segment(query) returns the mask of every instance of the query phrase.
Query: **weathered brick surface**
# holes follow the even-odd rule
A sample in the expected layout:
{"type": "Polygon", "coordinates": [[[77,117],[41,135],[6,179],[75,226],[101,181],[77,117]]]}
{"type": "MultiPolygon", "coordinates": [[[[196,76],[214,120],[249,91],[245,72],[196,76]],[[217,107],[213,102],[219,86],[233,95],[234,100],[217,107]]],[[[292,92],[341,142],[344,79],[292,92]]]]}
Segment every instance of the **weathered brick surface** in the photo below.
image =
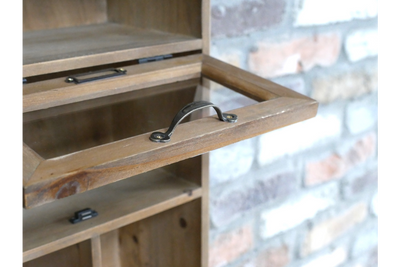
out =
{"type": "MultiPolygon", "coordinates": [[[[307,162],[305,172],[305,185],[311,186],[336,179],[342,178],[345,173],[350,169],[364,162],[369,158],[373,156],[375,152],[376,141],[376,137],[374,133],[371,133],[358,141],[345,153],[343,155],[335,153],[321,160],[307,162]]],[[[370,180],[370,175],[359,181],[355,181],[351,188],[349,189],[352,193],[356,193],[362,190],[363,183],[364,183],[370,180]]],[[[373,173],[372,178],[373,180],[373,173]]]]}
{"type": "Polygon", "coordinates": [[[215,150],[210,153],[210,184],[214,185],[233,180],[238,179],[249,171],[252,165],[255,158],[254,146],[253,145],[254,142],[250,139],[249,139],[215,150]],[[225,166],[222,169],[221,166],[225,166]]]}
{"type": "Polygon", "coordinates": [[[248,211],[261,204],[268,203],[279,198],[285,197],[294,192],[297,186],[297,176],[292,173],[284,173],[262,179],[233,190],[225,190],[219,194],[213,194],[210,199],[210,214],[211,220],[215,226],[222,226],[240,217],[244,212],[248,211]]]}
{"type": "MultiPolygon", "coordinates": [[[[211,55],[217,58],[266,78],[317,100],[320,104],[316,118],[282,128],[244,142],[211,153],[210,194],[210,216],[213,240],[210,248],[214,266],[233,267],[262,267],[267,266],[306,267],[377,267],[376,247],[368,246],[371,235],[359,228],[378,216],[377,175],[377,92],[378,86],[377,51],[377,0],[211,0],[211,55]],[[232,242],[217,242],[221,237],[237,232],[238,225],[249,225],[255,240],[244,239],[247,247],[236,250],[232,242]],[[220,251],[215,249],[214,244],[219,244],[220,251]],[[222,253],[223,248],[233,251],[222,253]],[[287,242],[287,236],[294,237],[287,242]]],[[[251,104],[250,100],[213,83],[211,87],[211,102],[216,102],[224,111],[251,104]]]]}
{"type": "Polygon", "coordinates": [[[316,66],[329,66],[335,63],[340,53],[341,41],[341,36],[336,33],[331,33],[327,34],[319,34],[281,42],[276,42],[266,41],[258,43],[255,49],[249,55],[248,65],[250,71],[260,76],[270,78],[284,75],[297,73],[309,70],[316,66]]]}
{"type": "Polygon", "coordinates": [[[329,24],[338,22],[349,21],[355,19],[366,19],[376,17],[378,12],[378,0],[326,0],[322,1],[318,0],[296,0],[296,6],[297,10],[295,20],[295,26],[305,26],[329,24]]]}
{"type": "Polygon", "coordinates": [[[209,256],[209,267],[219,267],[223,266],[232,261],[238,258],[253,247],[254,242],[253,237],[252,229],[250,225],[246,225],[238,229],[222,234],[215,239],[210,245],[209,256]]]}
{"type": "Polygon", "coordinates": [[[362,31],[357,31],[352,33],[346,38],[345,45],[345,49],[348,57],[351,62],[355,62],[361,60],[365,58],[376,56],[378,55],[378,30],[364,30],[362,31]]]}
{"type": "Polygon", "coordinates": [[[368,171],[362,175],[351,178],[346,181],[343,186],[343,193],[346,198],[352,197],[352,196],[363,192],[367,190],[372,188],[373,189],[377,188],[378,174],[376,169],[368,170],[368,171]]]}
{"type": "Polygon", "coordinates": [[[377,125],[378,113],[377,99],[372,97],[368,97],[360,100],[349,103],[346,109],[346,124],[347,128],[351,134],[358,134],[363,132],[377,125]]]}
{"type": "Polygon", "coordinates": [[[228,2],[225,4],[220,4],[212,6],[211,13],[212,25],[211,32],[213,37],[227,36],[231,36],[249,33],[258,30],[267,28],[279,24],[282,20],[285,9],[285,1],[279,0],[251,0],[249,1],[240,1],[232,4],[228,2]]]}
{"type": "Polygon", "coordinates": [[[313,252],[314,252],[325,247],[333,242],[338,238],[343,235],[355,226],[364,221],[367,215],[368,211],[367,204],[361,202],[354,205],[344,212],[335,217],[329,219],[313,226],[308,233],[303,243],[301,251],[301,256],[306,256],[313,252]]]}
{"type": "Polygon", "coordinates": [[[378,85],[377,81],[378,79],[377,74],[377,70],[371,72],[361,71],[356,71],[348,72],[337,75],[316,78],[312,83],[313,90],[312,97],[313,98],[323,104],[326,104],[338,100],[342,100],[351,99],[371,92],[376,90],[378,85]]]}
{"type": "Polygon", "coordinates": [[[264,165],[285,156],[289,156],[305,150],[317,145],[322,142],[325,142],[339,137],[342,131],[341,113],[324,114],[320,113],[314,118],[267,133],[259,137],[259,152],[257,158],[260,165],[264,165]]]}
{"type": "Polygon", "coordinates": [[[336,203],[338,196],[338,189],[336,185],[330,185],[323,188],[303,194],[301,197],[292,199],[273,209],[263,211],[261,214],[261,230],[260,228],[261,237],[265,239],[280,233],[291,229],[299,225],[305,221],[312,218],[320,212],[332,206],[336,203]]]}
{"type": "Polygon", "coordinates": [[[259,254],[253,262],[249,263],[248,263],[243,267],[261,267],[265,266],[272,267],[283,267],[288,265],[290,261],[290,257],[289,248],[285,245],[281,245],[283,246],[270,248],[265,250],[260,253],[259,254]]]}
{"type": "Polygon", "coordinates": [[[331,252],[318,257],[307,263],[301,266],[304,267],[335,267],[340,265],[345,262],[348,257],[348,254],[346,248],[342,247],[340,247],[335,249],[331,252]]]}

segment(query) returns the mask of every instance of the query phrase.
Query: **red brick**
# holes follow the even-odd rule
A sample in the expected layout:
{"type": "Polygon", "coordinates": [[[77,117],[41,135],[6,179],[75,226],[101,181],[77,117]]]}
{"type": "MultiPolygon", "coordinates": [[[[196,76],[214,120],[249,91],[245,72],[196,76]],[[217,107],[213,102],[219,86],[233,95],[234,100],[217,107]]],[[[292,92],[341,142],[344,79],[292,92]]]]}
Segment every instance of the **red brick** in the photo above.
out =
{"type": "Polygon", "coordinates": [[[257,258],[255,262],[255,267],[262,267],[266,266],[271,267],[283,267],[287,265],[290,261],[289,248],[285,245],[284,245],[280,247],[271,248],[261,253],[260,254],[257,258]]]}
{"type": "Polygon", "coordinates": [[[306,256],[312,253],[325,247],[333,242],[338,238],[343,235],[352,228],[358,224],[364,221],[368,213],[368,208],[366,203],[361,202],[354,205],[343,213],[335,217],[331,218],[316,225],[309,231],[303,244],[301,252],[302,256],[306,256]]]}
{"type": "Polygon", "coordinates": [[[270,203],[274,201],[288,196],[297,190],[297,176],[291,172],[271,176],[268,176],[246,186],[241,187],[231,191],[226,190],[225,192],[214,196],[210,199],[210,214],[211,220],[215,226],[225,225],[235,220],[245,212],[250,210],[262,204],[270,203]]]}
{"type": "Polygon", "coordinates": [[[250,53],[248,62],[250,71],[251,71],[258,75],[268,78],[297,73],[309,70],[316,66],[329,66],[335,63],[340,53],[341,43],[341,39],[340,34],[332,33],[330,34],[322,34],[295,39],[278,43],[276,42],[264,42],[258,43],[256,50],[250,53]]]}
{"type": "Polygon", "coordinates": [[[264,266],[273,267],[282,267],[286,266],[290,263],[291,259],[288,246],[284,244],[283,244],[279,246],[274,246],[262,251],[255,257],[251,259],[240,265],[238,266],[243,267],[266,267],[264,266]]]}
{"type": "Polygon", "coordinates": [[[373,155],[375,151],[376,141],[376,137],[374,133],[371,133],[361,139],[357,142],[343,155],[339,155],[335,153],[319,161],[308,162],[306,166],[305,185],[310,186],[322,183],[328,181],[341,178],[347,171],[355,166],[364,162],[373,155]]]}
{"type": "Polygon", "coordinates": [[[211,16],[212,24],[211,33],[213,37],[222,36],[233,36],[246,34],[258,30],[264,29],[279,24],[282,20],[285,8],[285,1],[279,0],[253,0],[251,1],[242,1],[241,3],[234,5],[231,4],[227,5],[217,5],[212,7],[211,12],[211,16]]]}
{"type": "Polygon", "coordinates": [[[223,266],[235,260],[248,251],[253,247],[253,237],[252,230],[251,226],[248,225],[243,227],[227,233],[222,234],[215,239],[210,246],[209,253],[209,267],[218,267],[223,266]]]}

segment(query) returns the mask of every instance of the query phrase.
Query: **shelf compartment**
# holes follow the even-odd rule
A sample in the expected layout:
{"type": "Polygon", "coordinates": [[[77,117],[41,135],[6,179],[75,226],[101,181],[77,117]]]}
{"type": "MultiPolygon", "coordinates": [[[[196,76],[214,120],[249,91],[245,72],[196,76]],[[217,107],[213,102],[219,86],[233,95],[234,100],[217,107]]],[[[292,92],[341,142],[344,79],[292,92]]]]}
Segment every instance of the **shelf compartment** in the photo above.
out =
{"type": "Polygon", "coordinates": [[[90,240],[85,240],[85,241],[78,243],[62,249],[40,257],[28,262],[24,262],[23,267],[54,267],[56,262],[58,267],[83,267],[92,266],[91,245],[90,240]]]}
{"type": "MultiPolygon", "coordinates": [[[[164,169],[157,169],[132,178],[108,185],[86,193],[77,195],[29,210],[23,209],[23,258],[26,262],[84,241],[93,237],[116,229],[159,213],[201,197],[202,191],[200,185],[187,181],[164,169]],[[98,216],[80,223],[72,224],[68,221],[74,214],[74,212],[89,207],[98,212],[98,216]]],[[[187,164],[181,162],[179,164],[187,164]]]]}
{"type": "Polygon", "coordinates": [[[121,267],[136,266],[140,267],[149,266],[183,266],[200,267],[201,261],[201,200],[197,199],[145,219],[109,232],[101,235],[102,267],[121,267]]]}
{"type": "MultiPolygon", "coordinates": [[[[283,127],[315,116],[318,108],[318,103],[314,100],[274,83],[208,56],[204,55],[200,57],[192,57],[190,63],[180,59],[143,64],[140,68],[147,69],[138,76],[132,75],[131,80],[146,74],[156,79],[142,83],[140,90],[135,88],[131,92],[98,99],[87,100],[77,103],[24,113],[24,173],[24,206],[29,209],[58,199],[90,190],[176,162],[203,154],[215,149],[283,127]],[[208,79],[254,100],[250,105],[228,111],[239,116],[237,123],[223,123],[214,116],[205,117],[180,124],[174,134],[171,142],[163,144],[150,142],[149,137],[154,130],[164,132],[179,109],[194,100],[201,100],[201,95],[207,94],[198,88],[209,88],[200,78],[208,79]],[[197,85],[192,84],[185,89],[186,84],[196,80],[185,80],[187,73],[174,72],[175,78],[178,82],[152,87],[153,82],[162,83],[162,78],[157,79],[157,73],[167,73],[170,67],[183,69],[194,65],[197,59],[201,71],[197,74],[197,85]],[[131,98],[130,94],[138,94],[138,98],[143,92],[150,92],[149,96],[154,98],[139,104],[131,105],[127,104],[126,111],[105,106],[103,113],[94,111],[95,105],[114,105],[113,98],[131,98]],[[137,122],[130,116],[140,113],[128,111],[136,108],[143,108],[146,119],[141,124],[140,115],[137,122]],[[113,126],[119,119],[114,116],[117,109],[125,117],[125,121],[113,126]],[[79,113],[61,118],[70,108],[79,113]],[[174,89],[179,91],[175,97],[167,97],[168,94],[174,95],[174,89]],[[68,139],[72,134],[78,134],[78,138],[68,139]],[[65,190],[74,184],[73,189],[65,190]],[[66,127],[70,130],[60,130],[66,127]]],[[[100,86],[111,81],[95,81],[92,86],[100,86]]],[[[57,94],[57,89],[52,89],[47,92],[57,94]]],[[[111,92],[113,88],[103,90],[111,92]]],[[[125,90],[130,91],[127,84],[125,90]]]]}
{"type": "Polygon", "coordinates": [[[23,37],[24,48],[23,51],[23,76],[26,77],[70,70],[94,66],[126,61],[166,54],[171,54],[202,49],[202,40],[198,38],[184,35],[158,31],[141,29],[130,26],[107,22],[107,23],[71,27],[65,28],[41,30],[24,32],[23,37]]]}

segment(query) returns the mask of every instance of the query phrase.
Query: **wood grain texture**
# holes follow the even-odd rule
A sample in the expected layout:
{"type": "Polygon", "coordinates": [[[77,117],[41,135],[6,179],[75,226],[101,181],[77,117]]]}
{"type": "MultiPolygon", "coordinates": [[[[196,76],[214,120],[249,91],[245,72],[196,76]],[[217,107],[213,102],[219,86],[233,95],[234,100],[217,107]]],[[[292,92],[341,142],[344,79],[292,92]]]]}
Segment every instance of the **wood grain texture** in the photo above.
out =
{"type": "Polygon", "coordinates": [[[107,7],[106,0],[87,0],[83,1],[79,0],[59,0],[55,1],[43,0],[23,0],[23,30],[27,31],[49,29],[86,25],[99,23],[103,23],[107,21],[107,7]]]}
{"type": "Polygon", "coordinates": [[[210,55],[211,37],[211,9],[210,0],[202,0],[202,32],[203,48],[202,52],[206,55],[210,55]]]}
{"type": "Polygon", "coordinates": [[[232,143],[248,138],[297,122],[310,118],[315,116],[318,106],[316,101],[276,84],[203,54],[202,75],[248,96],[264,102],[251,106],[231,111],[239,116],[239,120],[236,124],[222,123],[213,117],[202,119],[184,124],[177,127],[182,130],[175,132],[171,142],[166,144],[151,143],[148,139],[149,133],[110,143],[50,159],[42,162],[28,183],[24,183],[25,201],[26,207],[33,207],[64,197],[89,190],[181,160],[199,155],[232,143]],[[75,184],[74,190],[66,190],[72,183],[75,184]]]}
{"type": "Polygon", "coordinates": [[[91,243],[91,247],[92,265],[94,267],[102,267],[102,258],[101,241],[100,236],[96,235],[90,239],[91,243]]]}
{"type": "Polygon", "coordinates": [[[25,206],[25,191],[24,187],[29,180],[36,169],[39,165],[44,159],[29,147],[25,143],[21,141],[19,145],[19,160],[20,164],[19,173],[19,182],[20,186],[19,197],[20,195],[19,204],[21,207],[25,206]]]}
{"type": "Polygon", "coordinates": [[[201,0],[194,0],[190,1],[184,0],[166,0],[162,1],[156,0],[148,0],[144,1],[140,0],[108,0],[108,17],[110,22],[115,22],[140,28],[185,35],[201,38],[201,0]]]}
{"type": "Polygon", "coordinates": [[[27,183],[29,179],[36,169],[37,167],[44,159],[29,147],[24,143],[23,146],[23,183],[27,183]]]}
{"type": "Polygon", "coordinates": [[[25,120],[26,116],[24,116],[23,137],[24,142],[45,158],[49,159],[120,140],[169,126],[172,119],[179,110],[188,103],[192,102],[197,88],[197,83],[189,82],[176,83],[118,95],[101,100],[97,99],[84,103],[84,109],[79,110],[80,105],[65,106],[29,113],[29,120],[25,120]],[[110,100],[109,102],[103,100],[110,100]]]}
{"type": "Polygon", "coordinates": [[[23,263],[23,267],[55,267],[53,266],[62,267],[85,267],[92,266],[91,253],[91,243],[89,240],[85,240],[64,248],[60,250],[56,251],[35,259],[23,263]]]}
{"type": "Polygon", "coordinates": [[[23,254],[24,262],[34,259],[91,238],[96,235],[100,235],[111,231],[195,199],[201,197],[202,191],[199,186],[173,176],[169,173],[159,169],[116,183],[111,184],[95,190],[66,199],[62,199],[53,203],[29,210],[23,209],[23,254]],[[71,224],[68,220],[77,211],[88,207],[94,209],[100,214],[96,217],[77,224],[71,224]],[[185,193],[186,189],[192,189],[192,196],[185,193]]]}
{"type": "Polygon", "coordinates": [[[104,23],[102,24],[96,24],[65,28],[25,32],[23,36],[23,77],[39,75],[87,67],[107,64],[160,55],[177,53],[202,49],[202,40],[195,37],[162,32],[138,29],[133,27],[120,25],[113,23],[104,23]]]}
{"type": "Polygon", "coordinates": [[[105,96],[118,94],[126,92],[174,82],[186,80],[200,77],[201,65],[201,55],[195,55],[182,58],[177,58],[164,61],[124,67],[127,71],[126,75],[114,78],[92,82],[85,84],[74,84],[66,83],[64,78],[50,80],[23,85],[23,108],[24,112],[28,112],[91,99],[105,96]]]}
{"type": "Polygon", "coordinates": [[[121,263],[119,253],[119,231],[117,228],[116,230],[110,231],[101,235],[101,243],[102,257],[102,261],[103,267],[121,267],[121,263]]]}
{"type": "Polygon", "coordinates": [[[312,99],[270,81],[231,65],[206,55],[203,55],[202,75],[227,87],[251,98],[257,101],[264,101],[279,97],[289,97],[305,99],[312,101],[312,99]]]}
{"type": "Polygon", "coordinates": [[[28,183],[24,185],[25,191],[25,207],[33,207],[70,195],[83,192],[160,167],[208,152],[215,149],[297,122],[316,116],[317,102],[300,99],[282,97],[244,108],[233,110],[232,113],[237,114],[239,118],[238,122],[234,124],[221,122],[215,116],[181,124],[175,132],[170,142],[165,144],[154,143],[149,141],[149,133],[122,140],[101,146],[88,149],[42,162],[28,183]],[[75,184],[75,190],[65,191],[71,184],[75,184]]]}
{"type": "Polygon", "coordinates": [[[154,267],[161,266],[173,266],[180,267],[189,266],[194,267],[201,267],[201,200],[198,199],[193,201],[137,222],[119,229],[119,251],[121,267],[142,266],[154,267]]]}

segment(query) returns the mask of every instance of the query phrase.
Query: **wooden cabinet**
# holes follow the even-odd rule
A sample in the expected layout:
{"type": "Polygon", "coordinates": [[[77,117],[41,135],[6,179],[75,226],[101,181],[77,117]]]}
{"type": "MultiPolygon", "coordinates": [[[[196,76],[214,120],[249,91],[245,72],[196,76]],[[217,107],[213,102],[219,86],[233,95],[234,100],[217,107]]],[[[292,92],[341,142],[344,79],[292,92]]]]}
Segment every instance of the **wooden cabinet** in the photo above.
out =
{"type": "MultiPolygon", "coordinates": [[[[80,266],[208,266],[208,156],[207,152],[315,116],[318,105],[314,100],[247,72],[208,56],[209,44],[209,1],[192,0],[130,1],[105,0],[75,1],[24,0],[24,31],[23,142],[24,229],[23,250],[24,266],[80,266]],[[227,112],[237,116],[237,122],[221,121],[209,108],[194,112],[187,112],[192,106],[184,108],[185,116],[166,143],[153,142],[149,139],[153,132],[165,132],[175,115],[186,105],[195,101],[207,101],[215,83],[247,97],[248,101],[244,101],[227,112]],[[74,224],[69,221],[75,212],[89,207],[98,213],[96,217],[74,224]],[[122,75],[100,79],[96,77],[117,73],[122,75]]],[[[224,101],[212,103],[224,109],[224,101]]]]}

